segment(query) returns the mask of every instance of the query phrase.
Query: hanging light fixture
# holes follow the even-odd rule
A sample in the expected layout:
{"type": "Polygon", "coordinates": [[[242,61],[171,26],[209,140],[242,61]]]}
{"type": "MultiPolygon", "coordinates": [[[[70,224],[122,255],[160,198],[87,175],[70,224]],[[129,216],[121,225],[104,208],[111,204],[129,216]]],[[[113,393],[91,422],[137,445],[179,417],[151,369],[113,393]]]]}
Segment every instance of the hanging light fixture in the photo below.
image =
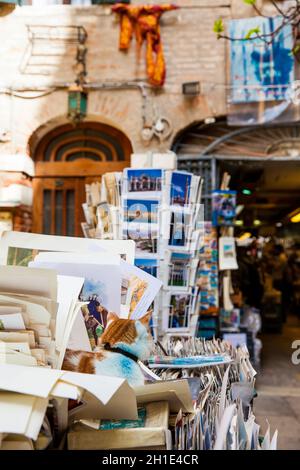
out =
{"type": "Polygon", "coordinates": [[[69,87],[68,92],[68,117],[74,125],[79,124],[86,116],[87,112],[88,94],[85,90],[86,78],[87,74],[86,61],[87,50],[86,43],[87,37],[87,33],[84,29],[83,31],[78,32],[78,42],[76,58],[76,63],[75,67],[76,71],[76,76],[75,83],[69,87]]]}
{"type": "Polygon", "coordinates": [[[293,223],[299,223],[300,221],[300,212],[297,213],[291,217],[290,221],[293,223]]]}
{"type": "Polygon", "coordinates": [[[13,12],[13,11],[17,5],[21,6],[21,0],[1,0],[0,3],[0,16],[5,16],[13,12]]]}
{"type": "Polygon", "coordinates": [[[77,124],[83,120],[87,113],[87,104],[88,96],[81,85],[75,84],[68,88],[68,118],[75,124],[77,124]]]}

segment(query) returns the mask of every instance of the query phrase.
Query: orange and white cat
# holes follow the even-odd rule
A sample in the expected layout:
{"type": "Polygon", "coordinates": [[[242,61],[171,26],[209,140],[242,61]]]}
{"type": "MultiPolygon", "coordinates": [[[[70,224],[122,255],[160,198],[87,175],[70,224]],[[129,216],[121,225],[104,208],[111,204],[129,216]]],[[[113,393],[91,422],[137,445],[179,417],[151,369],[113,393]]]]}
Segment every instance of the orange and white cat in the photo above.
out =
{"type": "Polygon", "coordinates": [[[148,328],[151,312],[138,320],[120,319],[115,313],[109,313],[107,319],[107,325],[105,330],[100,339],[100,346],[94,352],[90,352],[67,350],[62,369],[78,372],[109,376],[115,376],[125,378],[131,386],[135,386],[144,384],[144,376],[140,367],[137,362],[138,360],[142,361],[148,358],[150,354],[152,344],[152,338],[148,328]]]}

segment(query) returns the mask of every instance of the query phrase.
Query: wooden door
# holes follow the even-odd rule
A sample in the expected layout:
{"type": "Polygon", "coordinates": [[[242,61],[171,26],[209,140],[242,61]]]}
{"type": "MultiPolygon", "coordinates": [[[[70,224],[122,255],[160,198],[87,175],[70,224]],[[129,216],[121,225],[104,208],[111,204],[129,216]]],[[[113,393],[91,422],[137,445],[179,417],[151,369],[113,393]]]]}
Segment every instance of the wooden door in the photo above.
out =
{"type": "Polygon", "coordinates": [[[85,184],[95,180],[99,181],[104,173],[114,171],[121,171],[129,165],[129,160],[132,149],[128,138],[118,130],[102,124],[85,122],[75,128],[71,124],[63,125],[47,134],[39,143],[34,152],[35,168],[33,214],[33,232],[53,235],[76,236],[84,236],[80,224],[85,221],[82,206],[85,201],[85,184]]]}
{"type": "Polygon", "coordinates": [[[85,177],[69,178],[57,177],[55,178],[35,178],[34,185],[34,196],[35,200],[33,213],[34,225],[34,232],[52,235],[77,236],[82,236],[81,223],[84,219],[82,205],[85,201],[85,177]]]}

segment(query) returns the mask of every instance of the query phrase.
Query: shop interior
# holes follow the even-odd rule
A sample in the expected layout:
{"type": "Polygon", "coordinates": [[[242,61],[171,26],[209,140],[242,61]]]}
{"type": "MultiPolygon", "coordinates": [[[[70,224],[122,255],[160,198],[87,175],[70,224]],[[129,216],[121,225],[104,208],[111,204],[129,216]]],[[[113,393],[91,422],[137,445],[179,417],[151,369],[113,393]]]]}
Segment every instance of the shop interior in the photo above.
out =
{"type": "Polygon", "coordinates": [[[256,415],[268,409],[271,423],[281,429],[282,448],[291,448],[298,444],[299,426],[297,419],[299,415],[299,391],[300,379],[299,368],[292,360],[294,338],[300,338],[300,280],[300,163],[295,161],[258,160],[254,161],[223,160],[219,162],[220,177],[225,171],[231,175],[230,189],[237,191],[237,216],[234,229],[237,242],[237,257],[239,268],[233,278],[236,305],[249,305],[260,310],[262,327],[258,337],[261,341],[260,370],[258,385],[259,395],[256,402],[256,415]]]}

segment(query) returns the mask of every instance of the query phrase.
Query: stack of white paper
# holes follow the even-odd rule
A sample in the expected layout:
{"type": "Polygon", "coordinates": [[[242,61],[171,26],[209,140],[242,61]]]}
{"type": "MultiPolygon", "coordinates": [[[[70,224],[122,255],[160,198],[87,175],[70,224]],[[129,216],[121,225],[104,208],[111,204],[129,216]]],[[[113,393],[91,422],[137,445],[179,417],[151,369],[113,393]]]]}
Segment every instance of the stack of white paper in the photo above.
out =
{"type": "Polygon", "coordinates": [[[34,270],[21,267],[0,267],[0,362],[28,365],[55,365],[55,341],[56,319],[58,307],[57,300],[57,276],[55,271],[47,270],[34,270]]]}
{"type": "Polygon", "coordinates": [[[52,398],[69,399],[77,400],[78,404],[69,414],[69,420],[82,419],[98,419],[102,418],[119,419],[137,419],[137,409],[135,393],[126,380],[118,378],[76,373],[37,367],[29,368],[22,366],[0,364],[0,434],[19,434],[36,441],[43,422],[48,404],[52,398]]]}

